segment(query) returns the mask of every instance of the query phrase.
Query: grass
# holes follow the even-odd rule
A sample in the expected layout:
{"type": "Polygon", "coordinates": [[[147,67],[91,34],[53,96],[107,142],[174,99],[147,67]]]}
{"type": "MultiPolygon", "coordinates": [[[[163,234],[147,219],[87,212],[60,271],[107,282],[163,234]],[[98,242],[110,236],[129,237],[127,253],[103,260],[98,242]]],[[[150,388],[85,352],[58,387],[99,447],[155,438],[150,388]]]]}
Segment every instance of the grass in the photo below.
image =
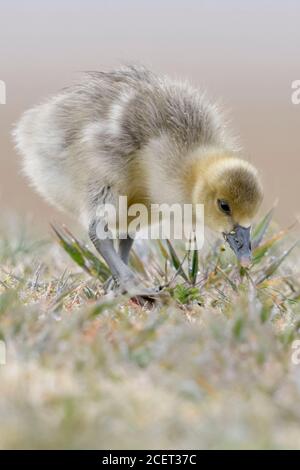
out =
{"type": "Polygon", "coordinates": [[[299,420],[300,416],[300,366],[292,363],[293,341],[299,339],[300,317],[300,290],[299,247],[291,230],[278,230],[272,220],[272,210],[253,230],[254,259],[252,269],[246,270],[237,265],[233,256],[219,240],[206,252],[185,252],[181,243],[160,242],[137,245],[130,262],[145,283],[167,286],[159,303],[141,306],[125,296],[114,298],[104,294],[102,286],[110,271],[87,244],[77,239],[65,228],[55,228],[56,236],[43,242],[16,223],[0,231],[0,337],[7,346],[7,364],[0,367],[1,394],[0,403],[0,448],[9,448],[300,448],[299,420]]]}

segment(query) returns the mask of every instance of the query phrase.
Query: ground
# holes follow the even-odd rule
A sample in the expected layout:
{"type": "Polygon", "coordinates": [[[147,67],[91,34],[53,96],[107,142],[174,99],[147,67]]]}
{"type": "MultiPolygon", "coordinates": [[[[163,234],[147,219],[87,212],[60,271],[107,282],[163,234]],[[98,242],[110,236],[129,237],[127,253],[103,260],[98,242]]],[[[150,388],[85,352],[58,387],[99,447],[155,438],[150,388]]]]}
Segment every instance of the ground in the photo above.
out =
{"type": "Polygon", "coordinates": [[[108,271],[83,244],[60,228],[57,239],[49,233],[49,239],[43,240],[14,220],[2,224],[0,240],[0,338],[6,347],[6,365],[0,365],[0,448],[44,448],[153,449],[226,448],[300,448],[300,369],[295,340],[300,339],[300,306],[299,249],[297,245],[287,257],[285,250],[294,245],[295,236],[269,225],[270,215],[256,229],[256,247],[253,267],[248,271],[241,269],[226,249],[219,243],[197,258],[191,253],[185,258],[181,245],[164,242],[138,245],[131,261],[142,277],[150,283],[168,283],[167,292],[159,303],[141,305],[125,296],[116,298],[104,296],[102,285],[108,271]]]}

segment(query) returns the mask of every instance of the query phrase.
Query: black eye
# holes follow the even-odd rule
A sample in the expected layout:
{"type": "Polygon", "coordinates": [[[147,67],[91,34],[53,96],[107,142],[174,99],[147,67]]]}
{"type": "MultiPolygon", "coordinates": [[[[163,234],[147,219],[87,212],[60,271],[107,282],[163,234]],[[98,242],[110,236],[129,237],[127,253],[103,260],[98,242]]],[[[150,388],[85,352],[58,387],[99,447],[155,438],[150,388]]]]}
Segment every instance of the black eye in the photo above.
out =
{"type": "Polygon", "coordinates": [[[229,204],[224,200],[218,199],[218,206],[221,211],[228,215],[230,215],[231,211],[229,204]]]}

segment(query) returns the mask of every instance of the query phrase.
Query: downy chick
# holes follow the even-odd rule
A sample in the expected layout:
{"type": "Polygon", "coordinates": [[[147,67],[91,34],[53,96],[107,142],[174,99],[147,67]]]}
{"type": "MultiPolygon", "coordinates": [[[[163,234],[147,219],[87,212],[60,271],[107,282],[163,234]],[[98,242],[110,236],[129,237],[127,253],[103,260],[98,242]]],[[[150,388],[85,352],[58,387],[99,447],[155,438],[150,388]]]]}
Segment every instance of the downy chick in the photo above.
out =
{"type": "Polygon", "coordinates": [[[251,256],[250,235],[250,224],[262,200],[262,190],[257,171],[251,164],[240,158],[216,106],[208,102],[204,95],[187,84],[157,76],[144,67],[126,66],[114,71],[86,73],[80,82],[65,89],[59,94],[25,113],[14,130],[16,144],[23,157],[23,168],[35,188],[53,205],[78,217],[87,230],[96,248],[106,261],[124,291],[137,292],[137,278],[128,266],[128,255],[133,242],[131,237],[120,240],[118,254],[111,239],[98,239],[97,228],[102,222],[97,215],[97,209],[104,203],[118,204],[118,196],[128,196],[128,204],[142,203],[147,205],[165,203],[195,204],[203,202],[205,209],[205,222],[210,228],[223,234],[241,262],[248,262],[251,256]]]}

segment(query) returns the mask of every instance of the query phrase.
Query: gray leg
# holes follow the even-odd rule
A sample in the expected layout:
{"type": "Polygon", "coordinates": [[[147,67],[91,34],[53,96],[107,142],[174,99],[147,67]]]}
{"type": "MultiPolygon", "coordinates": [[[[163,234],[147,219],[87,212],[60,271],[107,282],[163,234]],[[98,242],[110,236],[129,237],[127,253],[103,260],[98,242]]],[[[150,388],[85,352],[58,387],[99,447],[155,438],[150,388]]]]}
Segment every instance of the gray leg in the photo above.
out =
{"type": "MultiPolygon", "coordinates": [[[[99,252],[106,262],[111,270],[113,277],[119,281],[122,290],[127,292],[132,295],[153,295],[153,290],[148,289],[141,285],[138,279],[128,266],[125,263],[120,256],[115,250],[112,239],[108,238],[98,238],[97,233],[97,227],[103,234],[106,222],[96,219],[90,224],[89,231],[89,236],[97,251],[99,252]]],[[[129,251],[133,241],[132,238],[129,243],[121,244],[122,248],[121,251],[123,256],[128,259],[129,251]]]]}
{"type": "Polygon", "coordinates": [[[109,238],[109,233],[107,233],[107,238],[98,238],[97,229],[101,230],[104,234],[105,230],[102,230],[106,223],[96,218],[90,225],[89,230],[89,234],[90,238],[98,252],[99,252],[107,263],[111,271],[113,276],[119,280],[120,282],[124,282],[125,280],[134,279],[134,275],[131,271],[122,260],[115,250],[113,243],[113,240],[109,238]]]}
{"type": "MultiPolygon", "coordinates": [[[[121,259],[126,265],[128,265],[129,257],[130,250],[134,241],[134,239],[129,237],[128,238],[119,240],[119,248],[118,252],[121,259]]],[[[112,276],[107,279],[103,286],[106,292],[114,291],[118,290],[118,283],[115,278],[112,276]]]]}
{"type": "Polygon", "coordinates": [[[130,250],[133,244],[134,240],[134,239],[128,236],[126,239],[120,239],[119,242],[119,254],[121,258],[126,265],[128,265],[130,250]]]}

